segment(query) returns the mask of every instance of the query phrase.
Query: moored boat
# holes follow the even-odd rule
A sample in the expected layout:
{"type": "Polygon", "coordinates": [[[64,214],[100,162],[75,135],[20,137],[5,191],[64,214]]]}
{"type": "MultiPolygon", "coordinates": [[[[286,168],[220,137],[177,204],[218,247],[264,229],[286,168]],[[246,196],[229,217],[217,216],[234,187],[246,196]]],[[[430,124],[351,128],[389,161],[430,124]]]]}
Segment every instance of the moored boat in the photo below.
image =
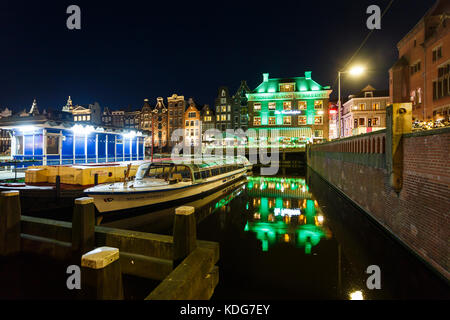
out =
{"type": "Polygon", "coordinates": [[[146,207],[199,196],[234,182],[244,176],[251,165],[244,156],[232,159],[211,159],[184,162],[172,160],[142,164],[139,168],[133,181],[105,184],[89,188],[84,191],[87,195],[93,198],[95,206],[100,213],[146,207]]]}

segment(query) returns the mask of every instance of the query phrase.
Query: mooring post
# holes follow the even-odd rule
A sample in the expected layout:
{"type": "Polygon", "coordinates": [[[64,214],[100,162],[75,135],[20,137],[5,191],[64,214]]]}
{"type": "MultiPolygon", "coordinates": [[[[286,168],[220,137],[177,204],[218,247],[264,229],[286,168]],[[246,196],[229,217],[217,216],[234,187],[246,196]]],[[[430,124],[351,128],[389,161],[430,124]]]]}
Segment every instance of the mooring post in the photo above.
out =
{"type": "Polygon", "coordinates": [[[174,264],[176,265],[189,255],[197,246],[196,223],[194,212],[195,212],[195,208],[190,206],[183,206],[176,208],[175,213],[173,232],[174,252],[174,264]]]}
{"type": "Polygon", "coordinates": [[[119,259],[119,249],[110,247],[100,247],[89,252],[83,255],[81,259],[82,273],[81,280],[82,299],[108,300],[121,300],[124,298],[123,293],[122,274],[119,259]]]}
{"type": "Polygon", "coordinates": [[[21,209],[20,204],[19,191],[3,191],[0,195],[0,255],[3,256],[19,253],[21,245],[20,235],[21,229],[21,209]]]}
{"type": "Polygon", "coordinates": [[[60,199],[61,194],[60,177],[59,175],[56,176],[55,187],[56,195],[56,199],[60,199]]]}
{"type": "Polygon", "coordinates": [[[72,224],[72,248],[75,255],[79,256],[95,248],[95,210],[93,200],[93,198],[87,197],[75,199],[75,204],[73,213],[72,224]]]}

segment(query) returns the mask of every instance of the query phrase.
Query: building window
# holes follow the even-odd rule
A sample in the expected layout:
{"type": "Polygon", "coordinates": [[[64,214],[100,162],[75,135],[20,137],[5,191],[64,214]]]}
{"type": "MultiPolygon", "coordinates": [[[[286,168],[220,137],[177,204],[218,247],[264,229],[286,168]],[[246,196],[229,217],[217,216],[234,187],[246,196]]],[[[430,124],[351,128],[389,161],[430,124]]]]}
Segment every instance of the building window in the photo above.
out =
{"type": "Polygon", "coordinates": [[[227,116],[227,120],[230,121],[231,120],[231,116],[229,113],[227,116]]]}
{"type": "Polygon", "coordinates": [[[226,111],[231,112],[231,107],[232,106],[228,105],[228,110],[226,111]]]}
{"type": "Polygon", "coordinates": [[[16,136],[16,155],[23,155],[24,153],[24,147],[23,143],[24,141],[24,136],[16,136]]]}
{"type": "Polygon", "coordinates": [[[226,112],[226,106],[222,106],[221,108],[221,112],[226,112]]]}
{"type": "Polygon", "coordinates": [[[372,125],[375,126],[379,126],[380,124],[380,118],[378,117],[374,118],[372,120],[372,125]]]}
{"type": "Polygon", "coordinates": [[[225,104],[226,102],[226,98],[221,98],[220,100],[221,104],[225,104]]]}
{"type": "Polygon", "coordinates": [[[365,110],[366,106],[366,104],[364,103],[360,103],[359,106],[359,110],[365,110]]]}
{"type": "Polygon", "coordinates": [[[307,124],[307,120],[306,116],[298,116],[298,125],[305,125],[307,124]]]}
{"type": "Polygon", "coordinates": [[[219,113],[220,111],[220,107],[218,106],[216,106],[216,112],[219,113]]]}
{"type": "Polygon", "coordinates": [[[314,130],[314,137],[319,138],[323,138],[323,130],[314,130]]]}
{"type": "Polygon", "coordinates": [[[220,116],[218,115],[216,115],[216,121],[220,121],[220,116]]]}
{"type": "Polygon", "coordinates": [[[260,126],[261,124],[261,117],[254,117],[253,121],[253,125],[256,126],[260,126]]]}
{"type": "Polygon", "coordinates": [[[373,105],[373,110],[380,110],[380,104],[378,103],[373,103],[372,107],[373,105]]]}
{"type": "Polygon", "coordinates": [[[359,126],[365,126],[365,118],[359,118],[359,126]]]}
{"type": "Polygon", "coordinates": [[[226,116],[227,115],[223,114],[221,116],[221,121],[226,121],[226,116]]]}
{"type": "Polygon", "coordinates": [[[276,123],[276,117],[269,117],[268,120],[268,124],[271,125],[275,125],[276,123]]]}
{"type": "Polygon", "coordinates": [[[196,112],[189,112],[188,117],[191,118],[195,118],[196,116],[196,112]]]}
{"type": "Polygon", "coordinates": [[[432,54],[433,54],[432,58],[433,62],[439,60],[441,57],[442,59],[442,48],[441,46],[433,50],[432,54]]]}
{"type": "Polygon", "coordinates": [[[49,155],[58,155],[59,153],[59,146],[60,136],[56,135],[47,135],[46,140],[46,154],[49,155]]]}
{"type": "Polygon", "coordinates": [[[253,109],[256,111],[260,111],[261,109],[261,103],[255,103],[253,109]]]}
{"type": "Polygon", "coordinates": [[[291,110],[292,108],[292,106],[291,101],[287,101],[283,102],[283,109],[286,110],[291,110]]]}
{"type": "Polygon", "coordinates": [[[268,105],[269,110],[275,110],[276,108],[276,102],[269,102],[268,105]]]}
{"type": "Polygon", "coordinates": [[[323,109],[323,101],[321,100],[315,100],[314,103],[314,108],[317,109],[323,109]]]}
{"type": "Polygon", "coordinates": [[[187,119],[185,122],[185,126],[189,126],[189,121],[187,119]]]}
{"type": "Polygon", "coordinates": [[[321,116],[315,116],[314,119],[314,123],[315,125],[319,125],[323,124],[323,117],[321,116]]]}
{"type": "Polygon", "coordinates": [[[305,101],[298,101],[298,109],[301,110],[306,110],[307,108],[307,102],[305,101]]]}
{"type": "Polygon", "coordinates": [[[280,84],[280,92],[291,92],[295,91],[295,83],[287,83],[283,84],[280,84]]]}
{"type": "Polygon", "coordinates": [[[283,119],[283,125],[291,125],[291,116],[284,116],[283,119]]]}

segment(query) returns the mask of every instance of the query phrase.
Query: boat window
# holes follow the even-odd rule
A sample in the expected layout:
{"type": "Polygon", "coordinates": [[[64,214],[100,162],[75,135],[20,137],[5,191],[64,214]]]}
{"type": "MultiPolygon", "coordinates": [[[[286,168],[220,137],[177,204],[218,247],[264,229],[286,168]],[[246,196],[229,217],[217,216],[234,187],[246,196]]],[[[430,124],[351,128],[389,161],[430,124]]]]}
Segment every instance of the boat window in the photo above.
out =
{"type": "Polygon", "coordinates": [[[208,170],[203,170],[202,172],[201,170],[201,175],[203,179],[210,177],[210,171],[208,170]]]}
{"type": "Polygon", "coordinates": [[[221,174],[226,173],[226,167],[222,167],[221,166],[220,171],[221,174]]]}
{"type": "Polygon", "coordinates": [[[201,179],[200,172],[195,172],[194,175],[195,179],[197,180],[201,179]]]}
{"type": "Polygon", "coordinates": [[[174,169],[174,174],[180,174],[182,178],[186,180],[187,179],[192,180],[191,173],[190,169],[186,166],[176,166],[175,171],[174,169]]]}
{"type": "Polygon", "coordinates": [[[140,165],[137,172],[135,176],[135,177],[137,180],[141,180],[145,175],[145,174],[148,169],[150,165],[150,163],[146,164],[140,165]]]}

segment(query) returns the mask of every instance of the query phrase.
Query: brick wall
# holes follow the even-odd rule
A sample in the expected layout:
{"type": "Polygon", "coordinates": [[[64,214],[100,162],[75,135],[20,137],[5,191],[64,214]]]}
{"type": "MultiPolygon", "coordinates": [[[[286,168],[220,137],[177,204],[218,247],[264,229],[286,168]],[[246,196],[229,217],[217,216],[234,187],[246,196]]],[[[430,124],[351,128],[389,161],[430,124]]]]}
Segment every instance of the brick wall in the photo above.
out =
{"type": "Polygon", "coordinates": [[[363,209],[390,232],[449,280],[450,202],[450,128],[435,130],[404,135],[404,152],[403,187],[399,194],[392,190],[387,172],[386,166],[380,165],[380,161],[385,161],[385,154],[374,152],[372,148],[352,149],[352,145],[365,145],[357,142],[377,138],[372,135],[362,135],[339,141],[310,147],[307,152],[308,165],[322,177],[345,194],[349,198],[363,209]]]}

